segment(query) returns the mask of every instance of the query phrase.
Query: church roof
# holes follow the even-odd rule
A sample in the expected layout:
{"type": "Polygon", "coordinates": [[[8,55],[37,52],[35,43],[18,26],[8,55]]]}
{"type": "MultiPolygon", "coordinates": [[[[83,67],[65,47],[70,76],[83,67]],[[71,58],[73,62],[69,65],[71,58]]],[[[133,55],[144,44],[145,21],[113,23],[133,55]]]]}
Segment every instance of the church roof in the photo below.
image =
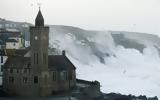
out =
{"type": "MultiPolygon", "coordinates": [[[[60,71],[65,70],[76,69],[75,67],[67,57],[63,55],[51,55],[49,56],[48,57],[48,64],[49,70],[56,70],[60,71]]],[[[6,62],[5,65],[4,69],[5,68],[16,68],[20,69],[25,68],[30,68],[30,63],[31,65],[30,58],[31,57],[17,56],[9,56],[9,57],[6,62]]],[[[24,52],[20,52],[23,54],[24,54],[24,52]]]]}
{"type": "Polygon", "coordinates": [[[10,68],[22,69],[25,68],[30,68],[30,64],[31,66],[30,61],[30,57],[16,56],[17,57],[11,56],[9,57],[8,58],[5,64],[4,63],[5,68],[4,66],[5,69],[10,68]]]}
{"type": "Polygon", "coordinates": [[[48,56],[48,64],[50,69],[56,68],[54,69],[58,70],[63,70],[76,69],[75,67],[68,58],[64,55],[52,55],[48,56]]]}
{"type": "Polygon", "coordinates": [[[41,11],[40,9],[35,20],[35,26],[44,26],[44,19],[42,15],[41,11]]]}
{"type": "Polygon", "coordinates": [[[6,49],[6,55],[9,56],[14,56],[15,57],[20,56],[24,57],[24,55],[28,52],[30,48],[29,47],[25,49],[6,49]]]}

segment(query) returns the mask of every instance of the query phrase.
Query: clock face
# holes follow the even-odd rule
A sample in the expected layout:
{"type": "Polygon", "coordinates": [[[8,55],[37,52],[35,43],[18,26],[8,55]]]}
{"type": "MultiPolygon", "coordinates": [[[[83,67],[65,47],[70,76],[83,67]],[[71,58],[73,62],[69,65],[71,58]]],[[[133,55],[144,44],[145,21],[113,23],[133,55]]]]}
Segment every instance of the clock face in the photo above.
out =
{"type": "Polygon", "coordinates": [[[38,36],[33,37],[36,39],[34,40],[38,40],[38,36]]]}

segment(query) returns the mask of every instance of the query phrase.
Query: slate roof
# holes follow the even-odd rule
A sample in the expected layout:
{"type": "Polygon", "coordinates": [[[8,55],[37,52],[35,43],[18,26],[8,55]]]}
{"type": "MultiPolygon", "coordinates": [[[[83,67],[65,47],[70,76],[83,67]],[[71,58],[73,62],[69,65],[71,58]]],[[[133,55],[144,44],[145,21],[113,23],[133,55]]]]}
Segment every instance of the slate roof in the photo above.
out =
{"type": "Polygon", "coordinates": [[[13,39],[7,39],[6,42],[19,42],[17,40],[13,39]]]}
{"type": "Polygon", "coordinates": [[[53,70],[51,69],[55,68],[57,70],[63,70],[76,69],[76,68],[66,56],[62,55],[51,55],[49,56],[48,57],[48,63],[49,69],[53,70]]]}
{"type": "Polygon", "coordinates": [[[42,15],[41,11],[40,9],[35,20],[35,26],[44,26],[44,19],[42,15]]]}
{"type": "MultiPolygon", "coordinates": [[[[49,70],[59,70],[57,71],[66,70],[71,70],[69,69],[75,70],[76,68],[71,62],[65,55],[49,55],[48,58],[48,64],[49,70]]],[[[24,56],[27,52],[24,50],[17,50],[15,51],[11,51],[15,54],[11,56],[9,56],[9,57],[5,64],[6,67],[4,68],[12,68],[10,67],[15,68],[24,68],[24,65],[29,66],[28,64],[32,63],[30,61],[30,57],[24,57],[24,56]]]]}
{"type": "Polygon", "coordinates": [[[9,56],[14,56],[15,57],[20,56],[24,57],[24,56],[29,50],[29,48],[25,49],[6,49],[6,55],[9,56]]]}
{"type": "Polygon", "coordinates": [[[17,57],[12,56],[8,58],[4,66],[6,67],[4,67],[5,69],[10,68],[14,68],[18,69],[29,68],[31,67],[30,64],[31,66],[30,61],[30,57],[17,56],[17,57]]]}

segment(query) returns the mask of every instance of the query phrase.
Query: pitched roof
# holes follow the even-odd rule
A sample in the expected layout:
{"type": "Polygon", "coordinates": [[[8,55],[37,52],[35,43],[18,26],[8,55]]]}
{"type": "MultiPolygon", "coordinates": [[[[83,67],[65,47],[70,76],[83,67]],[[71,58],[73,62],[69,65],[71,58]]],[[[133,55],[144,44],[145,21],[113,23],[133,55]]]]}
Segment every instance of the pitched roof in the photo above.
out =
{"type": "Polygon", "coordinates": [[[35,26],[44,26],[44,19],[42,15],[41,11],[40,9],[35,20],[35,26]]]}
{"type": "Polygon", "coordinates": [[[30,57],[16,56],[17,57],[11,56],[9,57],[8,58],[5,64],[4,63],[5,68],[4,66],[5,69],[10,68],[17,68],[15,69],[19,68],[18,69],[26,68],[30,68],[31,66],[29,65],[31,65],[30,61],[30,57]]]}
{"type": "Polygon", "coordinates": [[[24,58],[24,56],[29,50],[29,48],[25,48],[27,49],[6,49],[6,52],[7,56],[12,56],[16,57],[19,56],[23,56],[24,58]]]}
{"type": "Polygon", "coordinates": [[[13,39],[7,39],[6,42],[19,42],[17,40],[13,39]]]}
{"type": "MultiPolygon", "coordinates": [[[[12,65],[17,68],[19,68],[20,66],[24,66],[24,64],[26,64],[30,63],[30,56],[25,56],[29,51],[30,48],[26,48],[28,49],[22,49],[18,50],[8,49],[6,51],[7,56],[9,56],[7,62],[6,61],[5,66],[10,67],[12,67],[12,65]]],[[[64,55],[49,55],[48,58],[48,66],[50,70],[65,70],[76,69],[76,68],[68,58],[64,55]]],[[[21,67],[22,68],[24,67],[21,67]]]]}
{"type": "MultiPolygon", "coordinates": [[[[53,56],[48,56],[48,65],[50,70],[56,70],[60,71],[61,70],[65,70],[76,69],[75,67],[67,57],[63,55],[51,55],[53,56]]],[[[30,57],[18,56],[9,56],[9,58],[7,60],[5,64],[5,68],[19,68],[30,67],[31,62],[30,61],[30,57]]]]}
{"type": "Polygon", "coordinates": [[[48,56],[48,64],[50,69],[55,68],[57,70],[63,70],[76,69],[76,68],[66,56],[62,55],[51,55],[53,56],[48,56]]]}

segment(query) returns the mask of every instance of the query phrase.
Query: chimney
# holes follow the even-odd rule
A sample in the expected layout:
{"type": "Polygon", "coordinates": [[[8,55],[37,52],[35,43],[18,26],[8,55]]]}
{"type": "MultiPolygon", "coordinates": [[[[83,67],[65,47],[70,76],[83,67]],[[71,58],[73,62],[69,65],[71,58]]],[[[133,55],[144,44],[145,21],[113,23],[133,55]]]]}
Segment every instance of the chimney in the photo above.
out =
{"type": "Polygon", "coordinates": [[[62,53],[63,56],[67,55],[65,54],[65,50],[63,50],[62,53]]]}

